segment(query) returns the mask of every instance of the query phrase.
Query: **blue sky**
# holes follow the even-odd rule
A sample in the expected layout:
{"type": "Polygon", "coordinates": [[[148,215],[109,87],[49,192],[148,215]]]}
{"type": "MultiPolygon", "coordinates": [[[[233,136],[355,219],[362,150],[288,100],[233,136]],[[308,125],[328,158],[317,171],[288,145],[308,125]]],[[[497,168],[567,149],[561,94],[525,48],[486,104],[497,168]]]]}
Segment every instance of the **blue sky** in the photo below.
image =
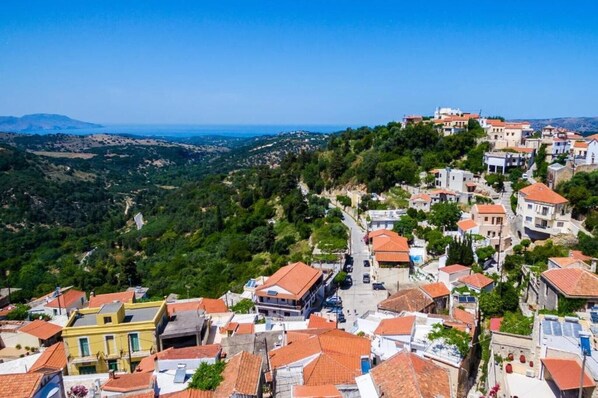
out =
{"type": "Polygon", "coordinates": [[[465,2],[280,1],[196,1],[126,1],[32,2],[0,2],[0,115],[19,115],[38,112],[59,113],[84,120],[107,123],[292,124],[374,124],[399,119],[405,114],[416,113],[430,114],[437,105],[456,106],[466,110],[511,117],[598,116],[598,2],[517,1],[465,2]]]}

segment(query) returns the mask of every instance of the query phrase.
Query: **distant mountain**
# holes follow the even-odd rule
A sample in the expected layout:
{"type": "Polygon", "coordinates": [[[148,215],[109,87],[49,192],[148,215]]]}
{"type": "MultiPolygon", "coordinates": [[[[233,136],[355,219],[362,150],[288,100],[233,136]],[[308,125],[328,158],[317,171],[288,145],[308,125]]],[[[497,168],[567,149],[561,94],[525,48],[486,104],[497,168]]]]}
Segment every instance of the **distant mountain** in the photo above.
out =
{"type": "Polygon", "coordinates": [[[92,123],[85,122],[73,119],[63,115],[53,114],[33,114],[20,117],[8,116],[0,116],[0,132],[22,132],[45,131],[73,129],[104,127],[100,125],[92,123]]]}
{"type": "Polygon", "coordinates": [[[522,119],[530,122],[532,127],[535,130],[541,130],[541,128],[547,125],[551,125],[556,127],[560,127],[575,131],[578,131],[582,133],[589,132],[598,132],[598,117],[561,117],[559,118],[537,119],[522,119]]]}

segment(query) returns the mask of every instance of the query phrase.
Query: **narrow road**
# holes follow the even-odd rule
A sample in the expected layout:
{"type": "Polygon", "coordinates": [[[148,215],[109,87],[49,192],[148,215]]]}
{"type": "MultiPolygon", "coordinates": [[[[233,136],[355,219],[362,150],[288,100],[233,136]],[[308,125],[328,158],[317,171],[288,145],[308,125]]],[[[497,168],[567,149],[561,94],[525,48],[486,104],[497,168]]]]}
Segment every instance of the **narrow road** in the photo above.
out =
{"type": "Polygon", "coordinates": [[[352,329],[355,319],[368,311],[375,311],[378,303],[387,297],[387,290],[377,291],[372,289],[371,283],[363,283],[363,275],[366,273],[371,273],[371,267],[364,267],[364,260],[371,260],[369,250],[364,240],[365,232],[363,229],[350,215],[343,211],[343,223],[349,228],[350,234],[350,253],[353,258],[353,270],[351,274],[353,281],[353,285],[349,288],[345,290],[339,290],[339,295],[343,301],[343,307],[347,321],[344,327],[348,332],[352,329]]]}

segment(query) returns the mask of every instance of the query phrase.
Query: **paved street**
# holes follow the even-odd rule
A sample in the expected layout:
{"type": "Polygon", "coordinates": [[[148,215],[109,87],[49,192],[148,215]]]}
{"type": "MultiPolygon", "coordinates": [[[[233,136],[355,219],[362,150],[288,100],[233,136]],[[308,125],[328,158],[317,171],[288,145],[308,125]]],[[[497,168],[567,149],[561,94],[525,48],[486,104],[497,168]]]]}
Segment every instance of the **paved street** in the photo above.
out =
{"type": "Polygon", "coordinates": [[[363,273],[371,273],[370,268],[364,267],[363,260],[370,259],[369,255],[369,251],[364,241],[365,232],[356,222],[351,216],[344,212],[344,217],[343,223],[350,229],[350,244],[351,254],[354,260],[353,271],[351,275],[353,279],[353,285],[349,289],[343,290],[339,289],[339,295],[343,301],[343,308],[347,322],[340,325],[347,330],[350,330],[356,317],[361,315],[367,311],[376,309],[378,303],[387,297],[387,291],[373,291],[371,284],[363,284],[363,273]]]}

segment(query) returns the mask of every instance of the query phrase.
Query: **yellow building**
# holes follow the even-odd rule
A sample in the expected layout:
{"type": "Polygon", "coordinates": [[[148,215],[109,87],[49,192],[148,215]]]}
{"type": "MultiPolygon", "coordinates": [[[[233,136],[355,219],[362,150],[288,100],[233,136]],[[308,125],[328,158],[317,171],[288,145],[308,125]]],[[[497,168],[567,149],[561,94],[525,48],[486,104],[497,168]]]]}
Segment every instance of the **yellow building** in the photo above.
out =
{"type": "Polygon", "coordinates": [[[98,308],[81,309],[73,313],[62,332],[68,363],[68,370],[70,375],[98,373],[104,373],[110,370],[131,372],[142,359],[158,351],[158,337],[167,323],[166,302],[160,301],[141,303],[126,303],[116,302],[105,304],[98,308]]]}

